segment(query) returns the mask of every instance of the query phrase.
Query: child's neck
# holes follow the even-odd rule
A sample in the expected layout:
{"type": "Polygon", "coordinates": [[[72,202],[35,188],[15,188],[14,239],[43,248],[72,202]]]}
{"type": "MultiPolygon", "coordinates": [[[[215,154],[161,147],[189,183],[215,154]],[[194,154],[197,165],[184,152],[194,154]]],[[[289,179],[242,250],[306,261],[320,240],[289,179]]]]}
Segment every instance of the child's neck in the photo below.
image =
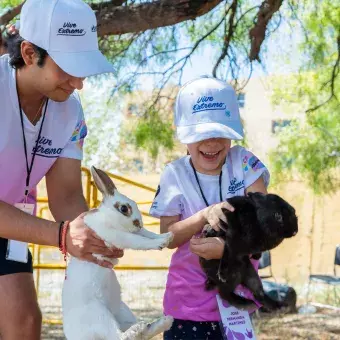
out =
{"type": "Polygon", "coordinates": [[[206,175],[215,176],[220,175],[223,166],[225,162],[225,159],[217,168],[213,169],[207,169],[202,167],[198,164],[194,164],[193,160],[191,158],[190,161],[192,165],[193,165],[195,169],[198,173],[206,175]]]}

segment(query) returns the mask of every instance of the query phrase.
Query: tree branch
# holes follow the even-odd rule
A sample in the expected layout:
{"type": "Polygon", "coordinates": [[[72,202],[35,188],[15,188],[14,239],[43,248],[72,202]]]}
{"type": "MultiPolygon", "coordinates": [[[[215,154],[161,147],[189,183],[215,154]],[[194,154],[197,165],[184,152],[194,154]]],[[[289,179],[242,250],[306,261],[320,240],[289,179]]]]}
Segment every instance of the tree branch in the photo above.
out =
{"type": "MultiPolygon", "coordinates": [[[[98,27],[98,34],[100,37],[106,35],[115,35],[127,33],[140,32],[155,28],[169,26],[185,21],[194,19],[209,12],[219,4],[223,0],[158,0],[150,2],[141,3],[137,5],[121,6],[127,0],[112,0],[107,2],[91,4],[92,9],[96,12],[98,27]]],[[[8,11],[0,17],[0,25],[5,25],[20,13],[22,4],[8,11]]]]}
{"type": "Polygon", "coordinates": [[[232,4],[231,4],[226,13],[226,16],[231,9],[231,14],[229,19],[228,32],[224,39],[224,45],[222,51],[222,52],[215,65],[212,73],[214,77],[216,77],[217,69],[220,64],[227,55],[228,53],[228,49],[235,29],[234,22],[235,14],[236,16],[237,6],[238,0],[233,0],[232,4]]]}
{"type": "Polygon", "coordinates": [[[306,111],[307,114],[317,110],[318,109],[327,103],[334,98],[337,99],[337,97],[335,91],[335,81],[338,75],[339,75],[340,67],[340,35],[338,35],[337,40],[337,58],[332,70],[331,79],[323,85],[325,86],[329,84],[330,84],[331,89],[331,93],[328,99],[320,104],[312,108],[311,108],[306,111]]]}
{"type": "Polygon", "coordinates": [[[108,35],[112,35],[135,32],[145,31],[151,29],[173,25],[185,21],[194,19],[209,12],[223,0],[158,0],[152,2],[135,5],[115,7],[113,4],[109,4],[104,8],[97,11],[98,31],[98,36],[108,35]]]}
{"type": "Polygon", "coordinates": [[[20,13],[22,7],[24,2],[23,3],[7,11],[1,16],[0,17],[0,26],[2,25],[6,25],[16,16],[20,13]]]}
{"type": "Polygon", "coordinates": [[[99,3],[95,3],[91,4],[90,5],[94,12],[95,11],[99,11],[107,7],[116,7],[120,6],[126,2],[128,1],[126,0],[111,0],[109,1],[103,1],[99,3]]]}
{"type": "Polygon", "coordinates": [[[265,38],[266,31],[268,24],[273,16],[280,8],[282,4],[283,0],[265,0],[261,5],[257,15],[257,20],[254,27],[250,30],[249,34],[251,41],[251,45],[249,57],[250,61],[256,60],[260,61],[259,55],[261,46],[265,38]]]}
{"type": "Polygon", "coordinates": [[[192,47],[188,47],[180,48],[172,50],[162,51],[156,53],[150,56],[145,57],[137,66],[134,72],[127,76],[127,79],[120,84],[118,84],[113,92],[114,94],[121,87],[130,82],[130,80],[136,79],[140,75],[151,75],[155,76],[158,75],[162,77],[162,85],[159,86],[160,90],[156,97],[156,98],[152,105],[153,106],[155,105],[159,97],[160,93],[171,77],[180,72],[180,80],[183,69],[190,58],[202,42],[217,29],[224,22],[224,16],[216,25],[211,28],[208,32],[198,39],[192,47]],[[140,68],[144,65],[147,60],[155,57],[161,54],[174,53],[185,50],[190,50],[188,53],[176,61],[170,66],[162,72],[161,71],[155,72],[146,72],[138,73],[140,68]],[[176,67],[177,65],[181,65],[177,68],[176,67]]]}

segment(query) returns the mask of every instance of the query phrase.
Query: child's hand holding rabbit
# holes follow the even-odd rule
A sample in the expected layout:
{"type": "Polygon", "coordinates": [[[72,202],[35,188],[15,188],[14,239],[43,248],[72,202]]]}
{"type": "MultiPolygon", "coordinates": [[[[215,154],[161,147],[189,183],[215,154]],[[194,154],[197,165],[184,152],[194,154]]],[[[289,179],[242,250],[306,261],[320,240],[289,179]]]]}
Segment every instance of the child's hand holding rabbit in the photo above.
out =
{"type": "MultiPolygon", "coordinates": [[[[215,259],[217,260],[222,258],[224,247],[224,240],[218,237],[200,238],[195,237],[190,240],[190,248],[191,252],[207,260],[211,260],[215,259]]],[[[203,216],[203,220],[207,223],[206,226],[209,225],[209,228],[212,228],[217,231],[227,228],[227,221],[226,212],[233,212],[235,209],[230,203],[226,202],[223,202],[210,206],[201,211],[203,216]]]]}
{"type": "Polygon", "coordinates": [[[217,259],[217,260],[222,258],[225,243],[224,240],[218,237],[212,237],[208,238],[192,238],[190,241],[190,251],[195,254],[207,260],[217,259]]]}
{"type": "Polygon", "coordinates": [[[235,210],[234,208],[230,203],[226,202],[220,202],[222,203],[215,204],[208,207],[202,210],[203,216],[206,221],[206,223],[210,225],[214,230],[218,231],[224,227],[226,227],[227,223],[226,212],[228,211],[232,212],[235,210]]]}

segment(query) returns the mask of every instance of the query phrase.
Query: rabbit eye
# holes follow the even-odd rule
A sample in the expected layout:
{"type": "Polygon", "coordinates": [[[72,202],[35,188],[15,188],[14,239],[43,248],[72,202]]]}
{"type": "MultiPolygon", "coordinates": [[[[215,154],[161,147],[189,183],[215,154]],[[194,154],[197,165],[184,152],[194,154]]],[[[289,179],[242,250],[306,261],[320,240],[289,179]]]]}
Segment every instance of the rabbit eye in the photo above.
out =
{"type": "Polygon", "coordinates": [[[115,208],[122,214],[128,217],[132,215],[132,208],[129,203],[121,204],[121,202],[116,202],[114,205],[115,208]]]}

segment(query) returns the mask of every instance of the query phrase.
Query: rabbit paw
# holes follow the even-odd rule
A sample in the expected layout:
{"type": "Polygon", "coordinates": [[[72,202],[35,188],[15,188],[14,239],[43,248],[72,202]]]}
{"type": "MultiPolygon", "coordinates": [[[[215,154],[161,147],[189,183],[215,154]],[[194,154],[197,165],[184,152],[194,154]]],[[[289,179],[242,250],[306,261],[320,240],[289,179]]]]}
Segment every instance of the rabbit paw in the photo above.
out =
{"type": "Polygon", "coordinates": [[[169,243],[172,242],[173,238],[174,240],[174,234],[171,232],[166,233],[164,234],[166,239],[167,239],[169,243]]]}
{"type": "Polygon", "coordinates": [[[159,250],[161,250],[169,245],[169,244],[173,239],[173,233],[169,232],[165,234],[164,233],[164,237],[160,239],[156,240],[159,242],[159,247],[158,245],[159,250]]]}

